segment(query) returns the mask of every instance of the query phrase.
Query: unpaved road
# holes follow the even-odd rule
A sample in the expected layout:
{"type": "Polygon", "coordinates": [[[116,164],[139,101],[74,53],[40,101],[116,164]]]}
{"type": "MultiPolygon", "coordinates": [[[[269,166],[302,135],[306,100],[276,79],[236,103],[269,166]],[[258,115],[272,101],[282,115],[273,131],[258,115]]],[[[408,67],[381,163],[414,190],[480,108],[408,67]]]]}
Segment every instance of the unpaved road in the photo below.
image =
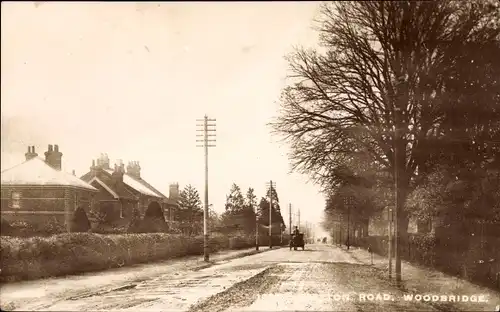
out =
{"type": "MultiPolygon", "coordinates": [[[[418,301],[404,301],[404,292],[392,286],[385,278],[386,274],[381,270],[361,262],[346,252],[335,247],[323,245],[308,245],[305,250],[291,251],[286,248],[278,249],[241,258],[219,262],[215,265],[203,268],[192,268],[158,271],[157,275],[144,279],[124,281],[112,288],[92,289],[90,284],[85,292],[72,293],[67,290],[51,297],[53,299],[22,300],[11,287],[10,292],[1,293],[2,304],[16,301],[15,310],[69,311],[186,311],[190,312],[215,311],[394,311],[461,311],[460,304],[448,305],[418,301]]],[[[477,303],[477,311],[493,311],[492,303],[477,303]]],[[[51,279],[45,287],[53,285],[59,279],[51,279]]],[[[44,287],[42,283],[38,281],[40,288],[44,287]]]]}

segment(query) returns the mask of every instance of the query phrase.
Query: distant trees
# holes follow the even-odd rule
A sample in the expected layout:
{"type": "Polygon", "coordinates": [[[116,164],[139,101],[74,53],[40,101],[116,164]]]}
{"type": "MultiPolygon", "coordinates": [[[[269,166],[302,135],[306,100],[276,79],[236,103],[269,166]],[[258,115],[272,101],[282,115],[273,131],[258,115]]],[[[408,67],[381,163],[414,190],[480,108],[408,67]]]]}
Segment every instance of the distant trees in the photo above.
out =
{"type": "Polygon", "coordinates": [[[253,193],[253,189],[250,188],[247,193],[247,198],[244,197],[239,186],[233,183],[230,190],[229,195],[227,195],[226,200],[225,211],[222,217],[224,225],[228,231],[245,233],[248,234],[253,232],[255,228],[255,220],[254,203],[255,199],[253,193]],[[248,195],[250,195],[250,203],[248,200],[248,195]]]}
{"type": "Polygon", "coordinates": [[[269,217],[271,198],[272,202],[271,217],[273,225],[277,224],[281,227],[286,228],[285,223],[281,214],[279,199],[277,192],[275,188],[269,188],[267,192],[266,196],[261,198],[258,208],[258,216],[259,224],[269,226],[269,217]]]}
{"type": "MultiPolygon", "coordinates": [[[[227,197],[226,204],[226,210],[223,215],[224,225],[226,227],[226,231],[243,233],[247,234],[251,234],[255,233],[256,225],[256,219],[262,225],[269,226],[269,203],[266,198],[262,199],[259,205],[257,203],[257,197],[253,188],[249,188],[244,197],[239,186],[235,184],[233,184],[227,197]]],[[[278,198],[276,190],[273,190],[273,204],[272,215],[274,222],[272,223],[284,224],[280,211],[278,198]]]]}

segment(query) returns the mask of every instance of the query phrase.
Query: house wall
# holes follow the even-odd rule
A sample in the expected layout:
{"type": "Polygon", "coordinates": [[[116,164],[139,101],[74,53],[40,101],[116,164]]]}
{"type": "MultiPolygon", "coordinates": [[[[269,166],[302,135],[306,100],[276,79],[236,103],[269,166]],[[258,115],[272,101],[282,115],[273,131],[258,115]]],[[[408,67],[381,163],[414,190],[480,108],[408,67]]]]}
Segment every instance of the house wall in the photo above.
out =
{"type": "Polygon", "coordinates": [[[95,205],[96,212],[104,211],[108,214],[111,221],[118,221],[118,219],[123,219],[130,220],[134,209],[137,205],[136,201],[132,200],[120,200],[116,199],[105,189],[97,182],[93,182],[92,185],[99,190],[95,197],[96,204],[95,205]]]}
{"type": "Polygon", "coordinates": [[[8,221],[45,222],[50,219],[65,223],[69,230],[69,223],[72,216],[77,207],[81,206],[87,213],[91,210],[94,203],[94,193],[89,191],[66,188],[48,187],[2,187],[1,192],[1,217],[8,221]],[[19,199],[14,198],[15,194],[19,194],[19,199]]]}

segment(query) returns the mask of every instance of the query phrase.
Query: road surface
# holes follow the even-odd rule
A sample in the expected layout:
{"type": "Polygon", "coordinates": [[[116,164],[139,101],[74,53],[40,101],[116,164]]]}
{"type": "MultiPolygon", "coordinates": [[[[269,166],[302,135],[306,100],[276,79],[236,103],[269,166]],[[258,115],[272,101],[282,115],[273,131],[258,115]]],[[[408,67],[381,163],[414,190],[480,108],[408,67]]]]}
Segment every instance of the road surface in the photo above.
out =
{"type": "MultiPolygon", "coordinates": [[[[385,273],[369,264],[362,263],[346,251],[329,245],[306,245],[306,250],[291,251],[283,248],[231,260],[221,261],[209,267],[182,268],[182,263],[154,265],[156,274],[140,275],[139,271],[145,271],[143,267],[126,268],[118,274],[129,277],[118,278],[112,286],[98,287],[96,276],[87,275],[74,280],[74,284],[67,283],[65,278],[20,283],[19,287],[14,284],[2,287],[1,296],[2,307],[16,310],[61,311],[184,311],[192,312],[213,311],[395,311],[451,311],[462,310],[459,303],[425,302],[421,300],[410,300],[407,293],[393,286],[387,281],[385,273]]],[[[477,302],[477,311],[492,311],[497,303],[487,302],[477,302]]]]}

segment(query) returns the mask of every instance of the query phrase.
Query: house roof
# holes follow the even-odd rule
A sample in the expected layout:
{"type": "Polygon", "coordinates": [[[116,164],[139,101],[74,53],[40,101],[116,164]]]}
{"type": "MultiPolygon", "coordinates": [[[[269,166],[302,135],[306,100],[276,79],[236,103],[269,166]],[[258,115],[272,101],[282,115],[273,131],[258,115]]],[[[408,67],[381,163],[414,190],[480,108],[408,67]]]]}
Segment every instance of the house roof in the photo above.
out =
{"type": "MultiPolygon", "coordinates": [[[[150,185],[148,183],[141,179],[139,180],[132,177],[126,173],[125,173],[123,177],[123,182],[127,185],[140,193],[145,195],[164,199],[167,197],[157,191],[150,185]]],[[[105,169],[105,170],[108,174],[112,174],[113,170],[109,169],[105,169]]]]}
{"type": "Polygon", "coordinates": [[[119,195],[115,192],[108,186],[102,181],[98,178],[96,177],[94,177],[87,183],[92,184],[94,181],[102,187],[116,199],[119,199],[119,195]]]}
{"type": "Polygon", "coordinates": [[[141,180],[137,180],[141,183],[156,193],[159,197],[167,199],[167,196],[166,196],[158,190],[155,188],[150,184],[144,180],[143,179],[139,179],[141,180]]]}
{"type": "Polygon", "coordinates": [[[97,189],[75,176],[74,175],[57,170],[48,165],[44,160],[38,157],[36,157],[1,172],[1,186],[60,186],[85,189],[92,191],[98,191],[97,189]]]}

